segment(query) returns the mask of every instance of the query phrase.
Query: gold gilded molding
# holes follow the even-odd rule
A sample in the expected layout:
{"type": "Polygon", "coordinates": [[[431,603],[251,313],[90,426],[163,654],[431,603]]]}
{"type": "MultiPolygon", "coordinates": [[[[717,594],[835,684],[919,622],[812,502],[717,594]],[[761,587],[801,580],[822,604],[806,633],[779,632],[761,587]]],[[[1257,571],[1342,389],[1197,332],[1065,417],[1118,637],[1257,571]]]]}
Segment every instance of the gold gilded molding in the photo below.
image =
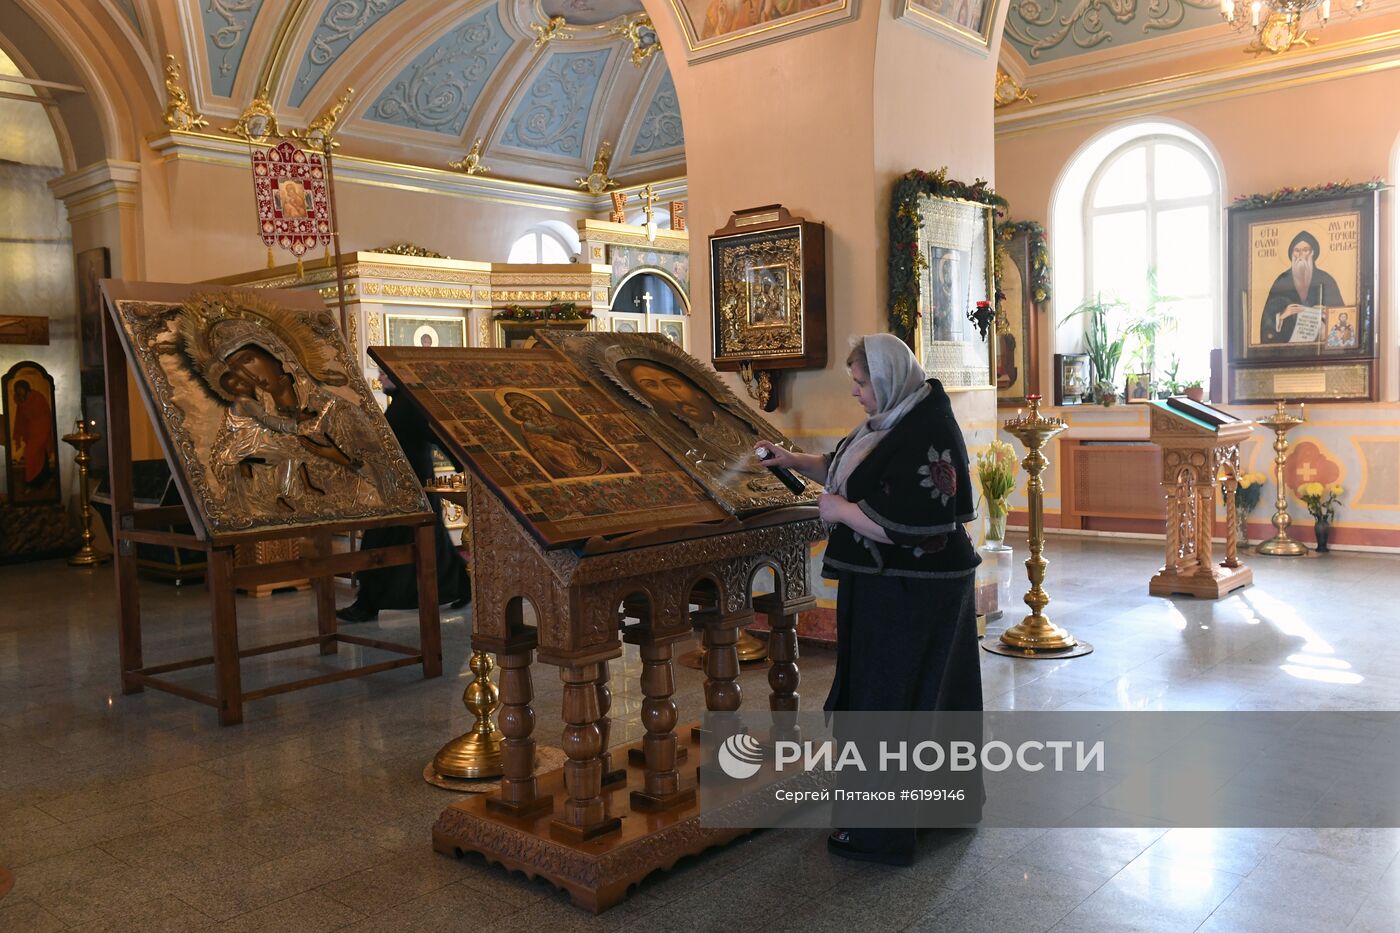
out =
{"type": "Polygon", "coordinates": [[[483,137],[477,137],[467,153],[459,160],[451,161],[447,164],[450,169],[472,176],[482,174],[489,174],[492,170],[482,162],[483,137]]]}
{"type": "Polygon", "coordinates": [[[221,128],[222,132],[255,143],[260,143],[272,137],[282,136],[273,106],[270,102],[268,89],[264,87],[247,106],[233,125],[221,128]]]}
{"type": "Polygon", "coordinates": [[[600,142],[590,174],[575,180],[577,186],[586,190],[591,194],[597,196],[618,185],[617,180],[609,177],[608,173],[612,157],[612,142],[604,140],[600,142]]]}
{"type": "Polygon", "coordinates": [[[383,328],[381,314],[372,311],[367,314],[367,325],[366,338],[367,342],[387,342],[383,328]]]}
{"type": "Polygon", "coordinates": [[[545,23],[531,22],[528,28],[535,36],[533,47],[537,49],[541,48],[557,38],[561,37],[568,25],[564,17],[560,16],[549,17],[545,23]]]}
{"type": "Polygon", "coordinates": [[[166,75],[165,84],[167,95],[167,103],[163,118],[166,125],[173,130],[186,131],[208,126],[208,120],[193,109],[183,85],[180,66],[174,54],[167,54],[165,70],[166,75]]]}
{"type": "Polygon", "coordinates": [[[590,292],[586,290],[581,291],[557,289],[551,290],[523,290],[493,289],[492,294],[493,301],[503,301],[507,302],[526,301],[550,302],[555,301],[589,302],[590,298],[590,292]]]}
{"type": "Polygon", "coordinates": [[[997,71],[994,93],[994,108],[1005,107],[1020,101],[1034,102],[1034,95],[1020,84],[1007,72],[999,67],[997,71]]]}
{"type": "Polygon", "coordinates": [[[662,51],[662,46],[655,32],[653,23],[649,15],[644,12],[614,21],[611,26],[611,32],[628,40],[632,47],[630,59],[633,65],[641,66],[655,53],[662,51]]]}

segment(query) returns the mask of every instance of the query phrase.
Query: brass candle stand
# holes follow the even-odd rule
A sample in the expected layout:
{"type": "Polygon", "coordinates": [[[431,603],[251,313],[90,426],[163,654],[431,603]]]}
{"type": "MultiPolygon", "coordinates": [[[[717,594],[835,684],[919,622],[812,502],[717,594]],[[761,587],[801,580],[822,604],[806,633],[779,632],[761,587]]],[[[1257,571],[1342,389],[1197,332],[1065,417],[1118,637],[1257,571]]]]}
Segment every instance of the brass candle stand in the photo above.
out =
{"type": "Polygon", "coordinates": [[[1044,486],[1041,474],[1049,463],[1043,452],[1044,445],[1067,428],[1061,418],[1042,415],[1040,411],[1041,395],[1026,396],[1030,408],[1029,415],[1019,415],[1003,422],[1004,429],[1022,442],[1027,452],[1021,463],[1027,474],[1029,556],[1025,562],[1031,587],[1023,599],[1032,611],[1021,622],[1004,631],[996,643],[983,642],[984,649],[994,653],[1021,658],[1060,658],[1078,656],[1092,652],[1092,646],[1076,639],[1066,629],[1052,623],[1043,611],[1050,600],[1043,587],[1047,562],[1042,555],[1044,546],[1043,501],[1044,486]]]}
{"type": "Polygon", "coordinates": [[[78,467],[82,530],[82,546],[67,561],[70,566],[88,567],[104,563],[110,559],[110,555],[102,553],[93,548],[92,513],[88,483],[88,467],[91,460],[90,449],[102,436],[90,429],[96,424],[79,420],[75,424],[74,432],[63,436],[62,440],[77,449],[75,460],[78,467]]]}
{"type": "Polygon", "coordinates": [[[1259,419],[1257,423],[1274,431],[1276,436],[1274,441],[1276,494],[1275,511],[1272,521],[1276,531],[1272,538],[1262,542],[1256,548],[1258,553],[1270,556],[1301,556],[1306,554],[1308,549],[1305,545],[1289,537],[1287,530],[1292,523],[1288,510],[1285,470],[1289,445],[1286,435],[1291,429],[1305,422],[1305,406],[1301,405],[1299,415],[1295,416],[1286,411],[1284,400],[1276,402],[1276,410],[1268,417],[1259,419]]]}
{"type": "Polygon", "coordinates": [[[503,775],[502,746],[504,735],[493,726],[492,717],[500,707],[499,692],[489,677],[495,663],[490,655],[474,648],[469,663],[473,676],[463,695],[463,702],[476,721],[469,731],[447,743],[435,756],[432,763],[432,771],[440,779],[466,781],[503,775]]]}

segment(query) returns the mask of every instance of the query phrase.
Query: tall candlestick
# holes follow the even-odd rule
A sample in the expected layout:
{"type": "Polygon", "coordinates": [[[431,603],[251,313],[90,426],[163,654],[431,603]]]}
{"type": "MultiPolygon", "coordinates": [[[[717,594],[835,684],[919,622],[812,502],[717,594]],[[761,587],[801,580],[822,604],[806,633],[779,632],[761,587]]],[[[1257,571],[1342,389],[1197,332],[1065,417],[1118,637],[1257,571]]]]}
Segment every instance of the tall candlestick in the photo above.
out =
{"type": "Polygon", "coordinates": [[[75,459],[79,473],[80,512],[82,524],[82,547],[67,560],[70,566],[92,566],[106,562],[111,556],[99,552],[93,548],[92,515],[88,485],[88,465],[91,461],[90,449],[102,437],[93,429],[96,423],[77,420],[74,432],[63,436],[62,440],[78,450],[75,459]]]}
{"type": "Polygon", "coordinates": [[[1259,424],[1274,431],[1276,436],[1273,446],[1275,454],[1276,507],[1272,522],[1276,530],[1275,536],[1257,546],[1258,553],[1273,556],[1301,556],[1307,552],[1306,546],[1290,538],[1287,531],[1292,521],[1288,511],[1285,469],[1288,446],[1286,433],[1304,421],[1303,417],[1295,417],[1285,411],[1285,402],[1281,400],[1276,403],[1276,411],[1268,417],[1258,420],[1259,424]]]}

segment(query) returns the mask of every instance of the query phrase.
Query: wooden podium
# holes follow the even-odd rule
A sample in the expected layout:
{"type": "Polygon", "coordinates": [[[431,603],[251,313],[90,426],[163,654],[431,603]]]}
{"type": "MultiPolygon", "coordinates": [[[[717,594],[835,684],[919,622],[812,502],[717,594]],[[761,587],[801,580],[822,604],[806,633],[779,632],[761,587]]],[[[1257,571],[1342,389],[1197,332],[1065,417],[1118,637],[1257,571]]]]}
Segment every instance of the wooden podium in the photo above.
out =
{"type": "Polygon", "coordinates": [[[1252,571],[1239,560],[1236,494],[1240,470],[1239,444],[1250,436],[1254,422],[1239,419],[1211,406],[1181,396],[1151,402],[1150,438],[1162,448],[1163,483],[1167,504],[1165,564],[1151,579],[1148,593],[1159,596],[1181,594],[1215,599],[1252,582],[1252,571]],[[1223,488],[1225,511],[1225,553],[1223,562],[1215,564],[1212,553],[1218,487],[1223,488]]]}
{"type": "Polygon", "coordinates": [[[470,468],[460,488],[434,487],[435,493],[469,507],[473,590],[473,649],[494,652],[499,663],[503,775],[499,792],[447,806],[433,828],[433,846],[444,854],[472,853],[566,889],[576,905],[595,912],[614,906],[647,874],[748,832],[701,826],[693,767],[699,756],[692,729],[677,737],[673,648],[699,628],[705,649],[706,709],[732,713],[741,707],[737,635],[761,611],[770,625],[769,709],[798,710],[796,615],[815,606],[808,580],[809,546],[824,536],[811,484],[795,496],[760,464],[740,465],[758,436],[782,443],[783,436],[730,393],[713,373],[669,343],[652,335],[542,333],[542,348],[527,350],[370,349],[375,360],[424,412],[448,450],[470,468]],[[562,770],[536,776],[531,657],[559,667],[562,684],[562,744],[568,759],[562,770]],[[610,750],[609,662],[621,655],[623,641],[640,647],[643,739],[632,748],[610,750]],[[753,598],[753,577],[765,569],[773,572],[775,592],[753,598]]]}

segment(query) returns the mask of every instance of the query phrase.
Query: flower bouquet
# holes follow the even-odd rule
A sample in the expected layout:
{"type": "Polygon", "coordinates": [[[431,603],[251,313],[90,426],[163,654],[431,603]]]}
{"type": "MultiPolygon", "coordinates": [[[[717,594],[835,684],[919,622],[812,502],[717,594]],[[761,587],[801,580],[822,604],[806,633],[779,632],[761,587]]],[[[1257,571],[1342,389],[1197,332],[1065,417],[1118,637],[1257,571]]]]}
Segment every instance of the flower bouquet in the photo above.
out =
{"type": "Polygon", "coordinates": [[[994,550],[1008,549],[1003,543],[1009,506],[1009,497],[1015,487],[1015,476],[1017,465],[1017,458],[1012,444],[999,440],[993,440],[987,450],[978,455],[976,461],[976,474],[980,486],[988,521],[986,538],[988,547],[994,550]]]}
{"type": "MultiPolygon", "coordinates": [[[[1247,525],[1249,516],[1258,505],[1262,497],[1263,485],[1268,481],[1265,473],[1249,472],[1238,477],[1236,492],[1236,516],[1240,545],[1245,546],[1248,541],[1247,525]]],[[[1226,493],[1222,485],[1222,499],[1226,493]]]]}
{"type": "Polygon", "coordinates": [[[1314,526],[1317,543],[1317,552],[1328,552],[1328,540],[1330,533],[1330,524],[1341,505],[1340,499],[1345,489],[1339,484],[1325,484],[1318,482],[1301,483],[1295,491],[1314,519],[1314,526]]]}

